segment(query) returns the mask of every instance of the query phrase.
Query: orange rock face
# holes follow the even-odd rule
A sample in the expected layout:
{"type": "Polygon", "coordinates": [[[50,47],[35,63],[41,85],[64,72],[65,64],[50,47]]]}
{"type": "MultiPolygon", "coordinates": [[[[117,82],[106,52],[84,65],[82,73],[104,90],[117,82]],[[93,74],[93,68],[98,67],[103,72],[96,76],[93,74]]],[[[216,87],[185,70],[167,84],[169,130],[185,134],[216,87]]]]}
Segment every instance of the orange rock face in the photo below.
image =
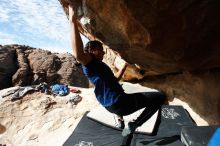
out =
{"type": "MultiPolygon", "coordinates": [[[[197,0],[186,1],[182,0],[176,1],[169,0],[165,2],[161,0],[151,0],[135,1],[129,0],[123,1],[107,0],[109,1],[92,0],[88,1],[78,1],[78,17],[79,21],[84,18],[88,18],[90,22],[84,22],[83,26],[88,33],[103,42],[112,49],[120,53],[123,58],[131,63],[135,63],[141,66],[148,72],[153,71],[158,74],[171,73],[186,70],[201,70],[213,68],[220,66],[220,61],[218,57],[220,53],[219,47],[220,31],[219,24],[220,26],[220,2],[216,0],[195,1],[197,0]]],[[[68,5],[62,0],[61,2],[65,8],[68,5]]],[[[71,0],[73,4],[75,0],[71,0]]]]}
{"type": "MultiPolygon", "coordinates": [[[[220,78],[219,70],[220,64],[220,42],[220,0],[206,0],[202,1],[192,0],[188,1],[180,0],[176,1],[170,0],[165,1],[161,0],[142,0],[138,1],[128,0],[124,1],[120,0],[76,0],[59,0],[67,13],[68,2],[75,6],[77,11],[79,21],[85,29],[81,32],[90,39],[97,39],[101,41],[107,46],[118,53],[122,58],[131,64],[135,64],[140,67],[141,71],[141,75],[143,75],[147,78],[144,82],[148,85],[164,90],[171,98],[175,97],[184,98],[195,110],[212,123],[220,123],[220,114],[219,110],[220,104],[220,91],[216,90],[220,84],[215,78],[220,78]],[[165,78],[170,78],[170,74],[172,77],[172,84],[165,78]],[[161,87],[161,81],[168,81],[163,84],[161,87]],[[185,76],[185,73],[193,75],[191,76],[185,76]],[[194,82],[195,77],[200,82],[194,82]],[[157,78],[157,82],[152,82],[155,78],[157,78]],[[181,85],[183,82],[184,86],[174,86],[181,85]]],[[[135,72],[133,68],[127,75],[128,79],[136,78],[132,71],[139,74],[140,72],[135,72]]],[[[115,55],[107,56],[110,61],[114,60],[115,55]]]]}

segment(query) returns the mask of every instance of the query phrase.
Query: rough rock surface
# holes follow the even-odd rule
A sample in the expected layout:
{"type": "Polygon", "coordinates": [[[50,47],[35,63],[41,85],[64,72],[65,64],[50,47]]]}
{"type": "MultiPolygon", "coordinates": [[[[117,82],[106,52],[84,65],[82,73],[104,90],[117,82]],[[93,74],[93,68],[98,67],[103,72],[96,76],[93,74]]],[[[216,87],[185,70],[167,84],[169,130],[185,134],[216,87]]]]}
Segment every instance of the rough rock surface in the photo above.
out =
{"type": "Polygon", "coordinates": [[[11,78],[13,75],[17,70],[17,66],[15,62],[16,55],[15,55],[16,50],[13,48],[8,49],[6,46],[0,46],[0,89],[7,88],[5,87],[10,87],[11,84],[12,86],[12,82],[11,78]]]}
{"type": "Polygon", "coordinates": [[[205,0],[201,1],[195,0],[186,1],[182,0],[176,1],[170,0],[166,1],[160,0],[145,0],[139,1],[125,0],[127,1],[119,0],[120,1],[110,0],[106,1],[102,0],[81,0],[60,0],[64,7],[68,7],[65,1],[69,1],[73,2],[78,1],[78,19],[83,20],[80,18],[89,18],[91,22],[89,22],[83,25],[87,32],[92,36],[102,41],[111,48],[119,52],[122,52],[121,55],[124,59],[132,63],[136,63],[142,67],[147,71],[154,71],[154,74],[158,74],[171,73],[184,70],[208,69],[220,66],[220,62],[218,58],[220,52],[219,48],[220,44],[218,40],[220,39],[220,20],[216,18],[220,18],[220,1],[216,0],[205,0]]]}
{"type": "Polygon", "coordinates": [[[220,72],[215,70],[209,70],[211,71],[207,71],[198,73],[193,73],[187,72],[180,74],[172,74],[164,76],[151,77],[147,77],[142,81],[142,85],[155,88],[160,89],[167,93],[168,96],[170,101],[172,101],[174,97],[175,97],[184,101],[188,103],[190,107],[194,109],[195,112],[199,113],[201,117],[208,121],[210,125],[219,125],[220,123],[220,92],[218,88],[220,83],[220,72]]]}
{"type": "MultiPolygon", "coordinates": [[[[90,111],[90,110],[98,105],[98,103],[95,98],[92,88],[88,89],[82,88],[77,88],[82,92],[79,94],[82,98],[82,100],[76,104],[69,102],[69,98],[76,93],[70,93],[69,95],[60,97],[61,96],[56,96],[48,95],[39,92],[29,93],[21,99],[16,101],[12,102],[9,97],[0,98],[0,145],[15,146],[61,146],[69,137],[71,135],[77,124],[86,111],[90,111]]],[[[0,94],[5,91],[9,89],[3,89],[5,90],[0,90],[0,94]]]]}
{"type": "Polygon", "coordinates": [[[72,55],[67,53],[63,54],[52,53],[45,50],[32,48],[27,46],[15,45],[0,46],[0,83],[1,81],[0,89],[7,87],[19,85],[19,86],[23,86],[42,83],[40,82],[45,82],[49,84],[60,83],[82,87],[88,87],[89,83],[87,79],[83,74],[81,68],[72,55]]]}
{"type": "Polygon", "coordinates": [[[220,124],[220,95],[220,91],[216,89],[220,84],[215,78],[220,78],[219,74],[220,62],[219,56],[220,54],[220,18],[220,0],[191,0],[187,1],[181,0],[176,1],[170,0],[165,1],[161,0],[142,0],[138,1],[126,0],[107,0],[60,0],[61,3],[68,16],[68,3],[76,6],[78,19],[84,29],[81,32],[90,39],[96,39],[102,41],[106,46],[108,52],[110,48],[116,52],[118,52],[109,57],[114,63],[115,54],[119,54],[122,58],[132,64],[136,64],[137,69],[131,68],[128,73],[133,77],[141,79],[143,75],[147,78],[145,81],[148,86],[159,87],[169,95],[171,91],[174,96],[185,100],[197,111],[208,120],[210,124],[220,124]],[[157,82],[151,82],[150,78],[158,78],[157,82]],[[168,76],[166,80],[161,79],[161,76],[165,77],[168,76]],[[173,80],[169,80],[171,74],[173,80]],[[159,85],[163,82],[163,86],[159,85]],[[199,81],[194,83],[194,80],[199,81]],[[132,75],[138,73],[138,75],[132,75]]]}

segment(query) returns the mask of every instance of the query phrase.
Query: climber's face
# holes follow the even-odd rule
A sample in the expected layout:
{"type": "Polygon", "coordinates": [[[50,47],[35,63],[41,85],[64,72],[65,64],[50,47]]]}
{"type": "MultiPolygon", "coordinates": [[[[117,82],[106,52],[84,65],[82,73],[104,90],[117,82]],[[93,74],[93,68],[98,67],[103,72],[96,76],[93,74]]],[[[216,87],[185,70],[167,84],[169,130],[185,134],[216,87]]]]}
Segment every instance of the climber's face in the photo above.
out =
{"type": "Polygon", "coordinates": [[[93,54],[96,59],[102,61],[103,59],[103,57],[105,53],[103,50],[103,47],[101,47],[97,48],[99,47],[92,49],[91,52],[93,54]]]}

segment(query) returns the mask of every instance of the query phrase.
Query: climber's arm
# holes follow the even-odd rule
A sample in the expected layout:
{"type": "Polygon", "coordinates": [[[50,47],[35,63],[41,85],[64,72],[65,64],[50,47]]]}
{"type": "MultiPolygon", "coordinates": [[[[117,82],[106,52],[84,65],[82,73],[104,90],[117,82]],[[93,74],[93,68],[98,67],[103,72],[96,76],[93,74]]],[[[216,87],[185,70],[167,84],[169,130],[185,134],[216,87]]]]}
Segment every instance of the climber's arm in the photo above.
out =
{"type": "Polygon", "coordinates": [[[120,81],[127,67],[128,63],[125,62],[122,68],[116,73],[114,75],[118,81],[120,81]]]}
{"type": "Polygon", "coordinates": [[[74,11],[72,7],[70,5],[69,7],[69,18],[71,33],[71,43],[73,51],[73,54],[76,59],[82,64],[87,64],[92,60],[92,56],[88,53],[84,53],[83,49],[83,45],[82,41],[78,28],[78,23],[74,14],[74,11]]]}

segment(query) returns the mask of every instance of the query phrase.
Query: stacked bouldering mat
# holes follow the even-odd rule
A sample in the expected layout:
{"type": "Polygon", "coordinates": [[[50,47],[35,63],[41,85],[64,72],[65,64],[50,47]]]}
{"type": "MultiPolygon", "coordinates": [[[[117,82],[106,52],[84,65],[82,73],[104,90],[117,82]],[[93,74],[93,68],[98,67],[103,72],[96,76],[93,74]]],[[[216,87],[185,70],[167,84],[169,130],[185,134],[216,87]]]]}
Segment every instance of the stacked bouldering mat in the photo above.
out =
{"type": "MultiPolygon", "coordinates": [[[[87,117],[105,125],[116,129],[121,130],[116,126],[119,124],[117,119],[118,119],[116,115],[111,113],[101,106],[101,105],[96,108],[90,111],[87,115],[87,117]]],[[[154,128],[157,120],[159,111],[157,111],[152,117],[141,126],[136,129],[136,132],[145,134],[149,134],[153,133],[154,128]]],[[[125,126],[127,127],[128,122],[134,120],[141,114],[144,109],[140,109],[134,113],[123,117],[125,122],[125,126]]]]}

